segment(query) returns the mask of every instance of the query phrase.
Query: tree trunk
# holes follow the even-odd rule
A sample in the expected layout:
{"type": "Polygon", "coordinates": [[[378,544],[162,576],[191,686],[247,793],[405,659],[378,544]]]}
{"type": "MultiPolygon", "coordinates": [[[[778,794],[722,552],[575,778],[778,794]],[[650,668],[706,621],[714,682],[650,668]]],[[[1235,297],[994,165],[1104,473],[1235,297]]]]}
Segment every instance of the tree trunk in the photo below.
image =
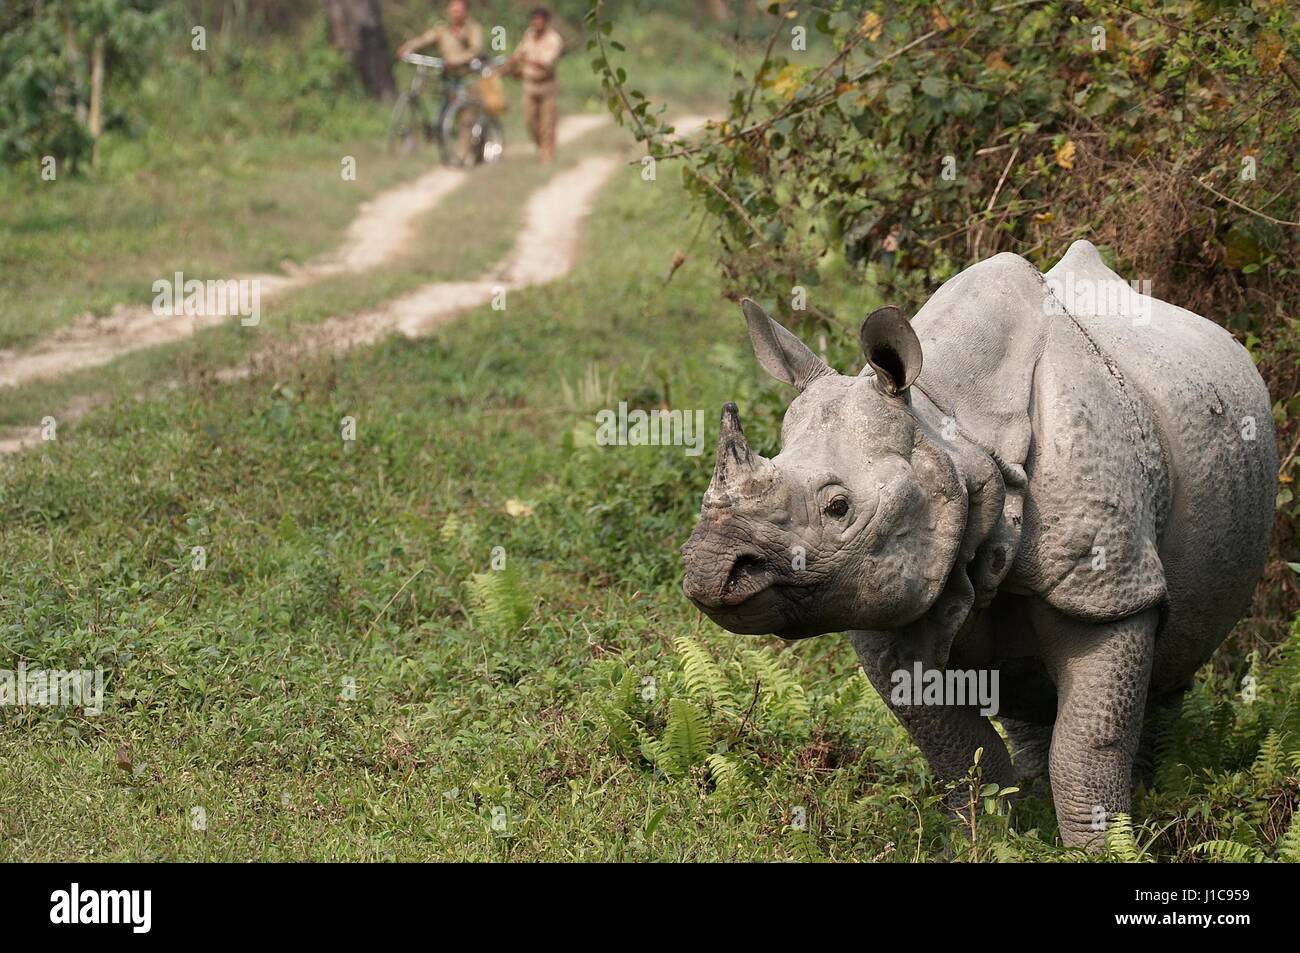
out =
{"type": "Polygon", "coordinates": [[[102,37],[95,37],[92,47],[89,111],[87,122],[87,127],[92,138],[98,139],[102,132],[102,103],[105,57],[104,41],[102,37]]]}
{"type": "Polygon", "coordinates": [[[704,5],[708,13],[715,22],[721,23],[729,20],[731,16],[731,12],[727,4],[726,0],[705,0],[704,5]]]}
{"type": "Polygon", "coordinates": [[[370,96],[387,97],[396,92],[392,69],[392,52],[389,48],[381,17],[378,0],[323,0],[324,9],[329,25],[334,46],[348,57],[359,75],[366,91],[370,96]]]}
{"type": "Polygon", "coordinates": [[[92,48],[91,83],[88,124],[88,130],[93,140],[92,165],[97,163],[99,148],[99,141],[103,127],[103,93],[105,62],[105,44],[102,36],[97,36],[94,40],[92,48]]]}
{"type": "MultiPolygon", "coordinates": [[[[74,27],[71,18],[65,10],[62,16],[62,25],[65,41],[65,51],[67,58],[72,66],[74,73],[79,74],[81,66],[81,53],[76,39],[74,27]]],[[[77,120],[83,125],[87,125],[88,119],[86,104],[81,97],[77,96],[74,108],[77,120]]]]}

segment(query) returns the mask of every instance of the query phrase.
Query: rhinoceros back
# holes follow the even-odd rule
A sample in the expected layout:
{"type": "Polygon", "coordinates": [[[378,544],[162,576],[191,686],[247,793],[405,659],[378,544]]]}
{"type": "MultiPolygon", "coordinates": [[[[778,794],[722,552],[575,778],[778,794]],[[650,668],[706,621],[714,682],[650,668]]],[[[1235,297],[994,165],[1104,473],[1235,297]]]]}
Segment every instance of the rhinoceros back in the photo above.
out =
{"type": "Polygon", "coordinates": [[[1264,557],[1271,523],[1277,457],[1267,394],[1249,357],[1227,332],[1204,319],[1154,299],[1124,302],[1136,315],[1114,313],[1107,295],[1094,295],[1095,308],[1080,308],[1077,293],[1063,304],[1053,290],[1068,278],[1077,287],[1124,282],[1104,266],[1092,245],[1081,241],[1045,276],[1020,257],[1003,253],[966,270],[944,285],[913,320],[926,358],[917,386],[1011,468],[1023,467],[1027,477],[1022,544],[1007,587],[1036,594],[1066,613],[1096,621],[1112,620],[1154,605],[1207,614],[1206,632],[1188,637],[1189,657],[1211,651],[1243,608],[1264,557]],[[1219,609],[1196,593],[1214,592],[1219,609]]]}

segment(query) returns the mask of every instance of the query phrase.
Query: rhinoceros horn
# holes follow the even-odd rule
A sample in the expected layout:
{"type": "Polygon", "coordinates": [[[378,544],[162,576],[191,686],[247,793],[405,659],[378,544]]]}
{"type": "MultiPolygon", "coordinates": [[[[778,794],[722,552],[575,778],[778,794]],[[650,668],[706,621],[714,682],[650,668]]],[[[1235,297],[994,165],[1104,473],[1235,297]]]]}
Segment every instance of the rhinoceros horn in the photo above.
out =
{"type": "Polygon", "coordinates": [[[742,427],[736,403],[727,402],[722,409],[714,473],[704,501],[706,506],[725,506],[733,502],[744,484],[750,480],[761,466],[767,461],[748,447],[742,427]]]}

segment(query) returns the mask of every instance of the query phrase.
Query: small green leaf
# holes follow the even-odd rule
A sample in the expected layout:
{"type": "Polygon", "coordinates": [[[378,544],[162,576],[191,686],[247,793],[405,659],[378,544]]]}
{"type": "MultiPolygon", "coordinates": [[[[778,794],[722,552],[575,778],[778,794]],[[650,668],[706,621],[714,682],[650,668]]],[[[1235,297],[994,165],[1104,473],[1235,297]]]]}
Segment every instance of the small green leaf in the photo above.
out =
{"type": "Polygon", "coordinates": [[[668,806],[667,803],[658,809],[650,818],[646,824],[644,834],[647,839],[653,835],[666,813],[668,806]]]}
{"type": "Polygon", "coordinates": [[[948,83],[946,79],[940,76],[928,76],[922,81],[921,86],[922,90],[926,95],[938,98],[942,98],[947,93],[948,87],[948,83]]]}

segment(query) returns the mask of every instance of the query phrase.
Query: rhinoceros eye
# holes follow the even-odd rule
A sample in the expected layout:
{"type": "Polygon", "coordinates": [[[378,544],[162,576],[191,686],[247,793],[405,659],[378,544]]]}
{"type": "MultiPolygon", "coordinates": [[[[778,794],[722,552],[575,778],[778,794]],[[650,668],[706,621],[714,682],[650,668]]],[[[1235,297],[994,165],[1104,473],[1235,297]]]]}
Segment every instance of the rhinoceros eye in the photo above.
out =
{"type": "Polygon", "coordinates": [[[847,514],[849,507],[846,499],[842,497],[836,497],[825,507],[825,513],[834,518],[842,518],[847,514]]]}

